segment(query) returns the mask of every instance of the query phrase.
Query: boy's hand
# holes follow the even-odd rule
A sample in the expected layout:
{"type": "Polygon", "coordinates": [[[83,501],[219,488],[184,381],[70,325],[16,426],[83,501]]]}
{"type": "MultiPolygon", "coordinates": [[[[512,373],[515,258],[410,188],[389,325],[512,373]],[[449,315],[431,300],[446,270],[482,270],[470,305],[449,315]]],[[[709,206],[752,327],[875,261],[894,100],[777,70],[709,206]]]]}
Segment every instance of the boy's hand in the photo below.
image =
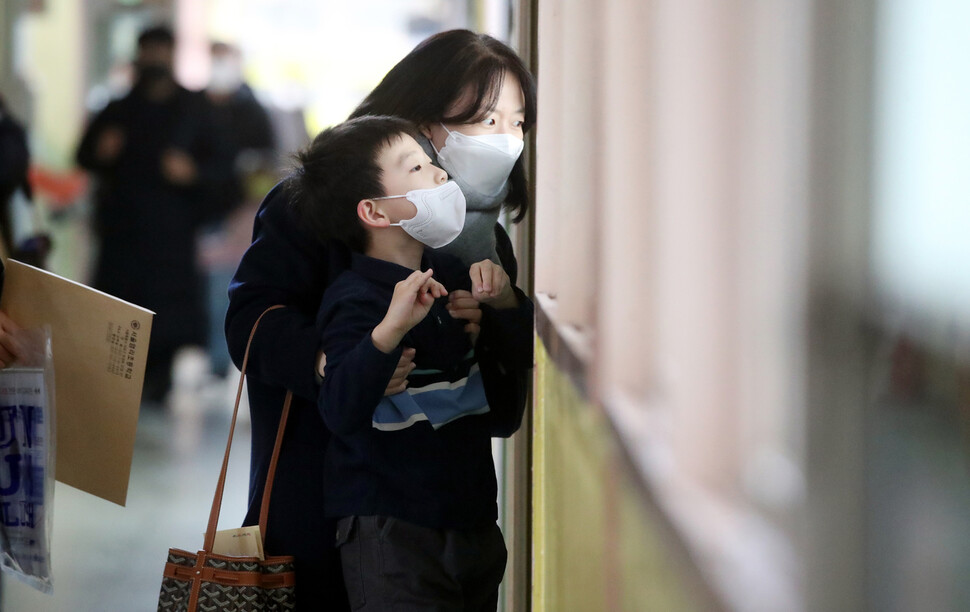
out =
{"type": "Polygon", "coordinates": [[[503,268],[487,259],[471,265],[469,273],[472,285],[472,297],[497,309],[514,308],[518,306],[518,301],[512,288],[507,274],[503,268]]]}
{"type": "Polygon", "coordinates": [[[405,334],[427,315],[435,299],[449,294],[443,285],[432,278],[433,271],[430,269],[424,272],[415,271],[406,279],[396,284],[387,313],[382,321],[376,326],[371,335],[374,345],[384,353],[391,353],[403,338],[405,334]]]}
{"type": "Polygon", "coordinates": [[[469,291],[457,290],[448,294],[449,302],[446,307],[450,314],[454,318],[464,319],[468,322],[464,327],[464,331],[470,335],[472,344],[475,344],[480,330],[480,325],[482,314],[478,300],[475,299],[469,291]]]}

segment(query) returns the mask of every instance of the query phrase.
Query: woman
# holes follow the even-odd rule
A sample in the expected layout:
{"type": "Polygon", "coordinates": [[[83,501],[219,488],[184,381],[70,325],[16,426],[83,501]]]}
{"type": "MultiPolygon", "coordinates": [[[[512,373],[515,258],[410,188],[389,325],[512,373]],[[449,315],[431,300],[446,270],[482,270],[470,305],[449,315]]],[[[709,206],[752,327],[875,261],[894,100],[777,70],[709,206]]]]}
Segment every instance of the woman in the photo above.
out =
{"type": "MultiPolygon", "coordinates": [[[[244,256],[230,286],[226,330],[230,353],[239,366],[253,323],[266,308],[279,303],[287,307],[267,313],[253,339],[248,369],[252,435],[249,512],[245,524],[257,522],[263,487],[286,388],[293,391],[295,397],[277,468],[265,541],[267,554],[290,554],[296,556],[300,608],[315,609],[345,597],[334,545],[335,524],[322,517],[322,466],[329,435],[315,407],[323,355],[319,355],[313,320],[327,284],[349,264],[349,253],[339,245],[316,243],[297,221],[283,181],[267,195],[255,219],[252,244],[244,256]]],[[[535,123],[536,91],[533,77],[512,49],[495,39],[465,30],[454,30],[430,36],[399,62],[351,115],[391,114],[415,122],[426,137],[422,143],[431,158],[449,173],[464,190],[468,209],[464,231],[448,249],[469,263],[488,257],[500,263],[514,284],[517,268],[508,236],[496,220],[503,206],[521,220],[528,208],[528,193],[521,153],[522,137],[535,123]]],[[[480,315],[470,295],[456,291],[451,306],[452,314],[474,326],[480,315]]],[[[386,393],[402,391],[412,355],[406,352],[386,393]]]]}

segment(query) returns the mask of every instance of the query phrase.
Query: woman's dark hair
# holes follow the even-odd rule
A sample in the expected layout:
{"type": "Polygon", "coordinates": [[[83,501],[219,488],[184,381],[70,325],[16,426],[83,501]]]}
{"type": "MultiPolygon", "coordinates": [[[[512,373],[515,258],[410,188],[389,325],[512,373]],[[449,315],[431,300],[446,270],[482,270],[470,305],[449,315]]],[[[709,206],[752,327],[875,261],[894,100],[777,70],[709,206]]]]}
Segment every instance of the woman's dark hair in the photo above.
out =
{"type": "Polygon", "coordinates": [[[308,147],[294,156],[298,165],[285,182],[299,216],[309,227],[316,237],[325,242],[335,240],[343,243],[353,250],[363,252],[367,246],[367,234],[357,215],[357,205],[360,200],[385,195],[381,180],[382,171],[376,160],[381,152],[398,138],[407,135],[417,139],[419,134],[414,125],[401,118],[385,116],[367,116],[346,121],[321,132],[308,147]]]}
{"type": "MultiPolygon", "coordinates": [[[[516,77],[522,89],[525,103],[524,132],[528,132],[536,122],[536,86],[534,78],[518,55],[507,45],[490,36],[465,30],[451,30],[436,34],[424,40],[390,70],[384,78],[354,111],[351,118],[369,115],[390,115],[404,118],[420,126],[438,123],[468,123],[484,119],[497,104],[505,75],[509,73],[516,77]],[[479,103],[459,110],[457,114],[447,115],[448,109],[470,87],[479,103]]],[[[524,218],[529,205],[524,163],[520,156],[510,175],[511,189],[505,204],[514,215],[514,223],[524,218]]]]}

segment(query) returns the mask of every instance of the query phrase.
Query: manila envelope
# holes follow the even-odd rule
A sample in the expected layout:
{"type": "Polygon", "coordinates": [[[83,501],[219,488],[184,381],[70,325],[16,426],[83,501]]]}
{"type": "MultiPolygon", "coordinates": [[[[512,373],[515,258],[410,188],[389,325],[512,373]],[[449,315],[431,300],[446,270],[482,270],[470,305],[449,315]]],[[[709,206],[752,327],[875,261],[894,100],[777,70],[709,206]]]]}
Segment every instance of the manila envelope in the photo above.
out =
{"type": "Polygon", "coordinates": [[[261,560],[265,560],[259,526],[255,525],[238,528],[216,531],[212,552],[217,554],[234,557],[255,557],[261,560]]]}
{"type": "Polygon", "coordinates": [[[7,259],[0,306],[21,328],[50,327],[55,381],[54,403],[56,435],[56,455],[55,478],[66,484],[123,506],[126,502],[145,367],[154,313],[83,285],[12,259],[7,259]]]}

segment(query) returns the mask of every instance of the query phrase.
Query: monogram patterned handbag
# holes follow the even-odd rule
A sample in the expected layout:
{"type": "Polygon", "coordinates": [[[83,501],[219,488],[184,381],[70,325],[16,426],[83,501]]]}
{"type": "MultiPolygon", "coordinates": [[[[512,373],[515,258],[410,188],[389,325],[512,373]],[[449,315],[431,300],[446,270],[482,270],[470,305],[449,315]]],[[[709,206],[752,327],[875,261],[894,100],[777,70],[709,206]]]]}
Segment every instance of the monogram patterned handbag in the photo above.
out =
{"type": "MultiPolygon", "coordinates": [[[[267,556],[264,561],[256,557],[231,557],[212,553],[222,500],[231,445],[249,356],[249,349],[258,324],[268,311],[283,307],[278,305],[264,311],[254,325],[248,341],[240,377],[225,455],[216,489],[202,550],[194,553],[174,548],[170,549],[164,570],[158,605],[158,612],[208,612],[213,611],[252,612],[282,612],[296,610],[294,560],[292,556],[267,556]]],[[[264,490],[259,519],[260,534],[264,542],[271,490],[292,397],[291,393],[287,392],[264,490]]]]}

